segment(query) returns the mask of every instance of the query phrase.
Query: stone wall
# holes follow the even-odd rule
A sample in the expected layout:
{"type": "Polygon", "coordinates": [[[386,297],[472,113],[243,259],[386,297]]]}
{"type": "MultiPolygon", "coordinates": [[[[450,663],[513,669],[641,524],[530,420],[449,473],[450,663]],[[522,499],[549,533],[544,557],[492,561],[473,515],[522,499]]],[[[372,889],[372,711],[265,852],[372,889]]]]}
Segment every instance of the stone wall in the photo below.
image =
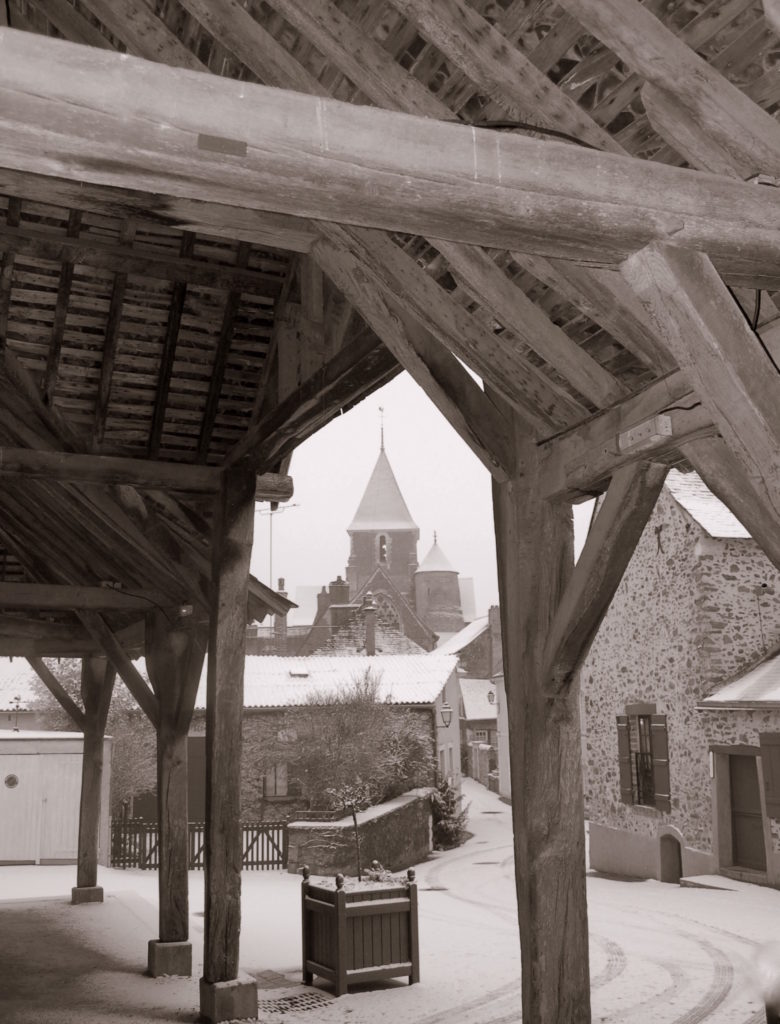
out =
{"type": "MultiPolygon", "coordinates": [[[[432,815],[429,791],[417,790],[357,814],[362,864],[365,869],[375,859],[391,872],[403,870],[426,859],[432,851],[432,815]]],[[[334,874],[357,875],[357,866],[353,820],[349,816],[336,822],[292,822],[288,827],[288,870],[294,873],[307,864],[314,874],[334,874]]]]}
{"type": "Polygon", "coordinates": [[[708,750],[710,742],[733,743],[751,742],[740,737],[758,733],[735,714],[695,711],[696,704],[718,686],[742,671],[780,639],[780,604],[774,596],[780,589],[780,576],[753,541],[713,539],[664,490],[580,672],[584,721],[588,814],[592,823],[654,839],[666,828],[679,831],[684,848],[712,852],[713,822],[708,750]],[[668,715],[671,786],[671,813],[620,803],[616,716],[624,713],[626,703],[655,703],[657,713],[668,715]]]}

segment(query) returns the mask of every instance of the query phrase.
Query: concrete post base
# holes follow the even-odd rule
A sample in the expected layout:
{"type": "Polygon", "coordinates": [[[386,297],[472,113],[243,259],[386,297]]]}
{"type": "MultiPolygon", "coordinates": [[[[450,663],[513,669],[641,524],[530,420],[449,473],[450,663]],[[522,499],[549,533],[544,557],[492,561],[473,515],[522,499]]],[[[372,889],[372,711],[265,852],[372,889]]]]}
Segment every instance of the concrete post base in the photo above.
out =
{"type": "Polygon", "coordinates": [[[148,974],[153,977],[167,976],[165,975],[191,977],[192,973],[192,944],[188,941],[165,942],[160,940],[149,940],[148,945],[148,974]]]}
{"type": "Polygon", "coordinates": [[[78,886],[72,888],[72,897],[71,902],[73,905],[97,902],[103,902],[104,898],[104,892],[101,886],[78,886]]]}
{"type": "Polygon", "coordinates": [[[208,982],[204,978],[200,978],[200,1007],[201,1019],[209,1024],[219,1024],[219,1022],[240,1019],[256,1019],[258,1012],[257,986],[254,977],[240,971],[236,979],[223,982],[208,982]]]}

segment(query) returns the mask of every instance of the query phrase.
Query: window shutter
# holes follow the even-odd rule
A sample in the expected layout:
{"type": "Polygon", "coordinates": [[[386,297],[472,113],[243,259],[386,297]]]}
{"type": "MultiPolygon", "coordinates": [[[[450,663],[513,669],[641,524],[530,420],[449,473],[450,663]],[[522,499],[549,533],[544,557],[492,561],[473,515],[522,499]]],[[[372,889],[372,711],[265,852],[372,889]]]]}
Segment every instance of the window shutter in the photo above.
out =
{"type": "Polygon", "coordinates": [[[759,738],[762,768],[765,788],[765,798],[767,814],[772,818],[780,819],[780,733],[760,733],[759,738]]]}
{"type": "Polygon", "coordinates": [[[667,724],[667,715],[651,715],[652,756],[653,762],[653,775],[655,795],[655,808],[667,812],[671,811],[670,790],[669,750],[667,724]]]}
{"type": "Polygon", "coordinates": [[[627,716],[617,716],[618,751],[619,761],[620,793],[622,803],[633,804],[634,800],[632,780],[629,720],[627,716]]]}

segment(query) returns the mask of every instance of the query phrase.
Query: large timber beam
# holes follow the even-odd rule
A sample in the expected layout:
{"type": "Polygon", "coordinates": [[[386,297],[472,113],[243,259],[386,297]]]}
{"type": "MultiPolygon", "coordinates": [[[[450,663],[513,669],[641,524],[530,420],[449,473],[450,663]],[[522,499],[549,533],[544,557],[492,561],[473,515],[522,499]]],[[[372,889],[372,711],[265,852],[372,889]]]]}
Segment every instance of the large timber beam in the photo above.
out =
{"type": "Polygon", "coordinates": [[[514,833],[515,869],[522,965],[522,1020],[530,1022],[590,1023],[590,992],[581,755],[578,687],[574,684],[553,697],[545,692],[545,643],[573,569],[573,529],[570,505],[546,500],[539,495],[539,460],[537,447],[514,416],[513,442],[518,466],[508,481],[493,486],[506,695],[510,742],[510,768],[514,833]]]}
{"type": "Polygon", "coordinates": [[[78,613],[85,628],[100,645],[130,692],[156,729],[159,727],[159,702],[145,680],[136,667],[116,636],[99,613],[91,611],[78,613]]]}
{"type": "Polygon", "coordinates": [[[205,927],[204,934],[203,975],[200,982],[200,1015],[211,1024],[224,1020],[257,1017],[257,991],[254,979],[239,974],[242,844],[240,822],[241,748],[245,651],[245,614],[254,518],[253,475],[251,467],[242,462],[226,472],[223,491],[216,500],[213,536],[212,602],[208,650],[206,736],[205,927]]]}
{"type": "Polygon", "coordinates": [[[190,976],[192,972],[192,947],[189,941],[188,878],[189,854],[187,740],[206,648],[205,631],[190,617],[170,618],[159,609],[148,613],[146,627],[146,661],[149,677],[159,705],[160,717],[157,733],[157,792],[159,835],[158,889],[159,893],[159,940],[150,940],[148,950],[148,973],[154,977],[166,975],[190,976]]]}
{"type": "Polygon", "coordinates": [[[84,732],[86,720],[85,712],[79,707],[50,669],[46,665],[41,658],[31,657],[27,659],[30,665],[79,730],[84,732]]]}
{"type": "Polygon", "coordinates": [[[760,189],[727,178],[567,145],[503,134],[232,81],[2,28],[0,32],[0,122],[4,142],[2,162],[6,168],[150,192],[404,231],[457,241],[612,263],[652,241],[674,236],[676,243],[709,252],[728,270],[779,262],[780,199],[772,189],[760,189]],[[82,160],[87,145],[91,160],[82,160]]]}
{"type": "Polygon", "coordinates": [[[105,658],[83,658],[82,663],[81,690],[84,707],[84,741],[78,839],[77,872],[76,886],[72,890],[72,902],[76,904],[88,902],[102,902],[104,890],[96,883],[100,848],[100,829],[103,789],[102,781],[103,771],[105,729],[116,672],[105,658]]]}
{"type": "Polygon", "coordinates": [[[147,591],[126,593],[112,587],[71,586],[67,585],[0,582],[0,608],[11,609],[56,610],[100,610],[147,611],[150,607],[164,603],[164,596],[154,591],[147,591]]]}
{"type": "Polygon", "coordinates": [[[776,517],[780,517],[780,372],[706,255],[666,245],[652,245],[628,258],[622,270],[646,307],[658,333],[673,355],[732,452],[766,497],[776,517]]]}
{"type": "Polygon", "coordinates": [[[571,686],[576,672],[586,655],[613,598],[656,503],[666,477],[667,467],[645,462],[624,467],[615,473],[557,609],[546,639],[543,684],[547,693],[554,696],[571,686]]]}
{"type": "Polygon", "coordinates": [[[674,459],[681,445],[690,440],[717,434],[718,430],[709,411],[701,402],[683,373],[676,371],[616,406],[597,415],[574,429],[540,444],[540,484],[542,497],[578,502],[605,490],[609,480],[620,468],[642,460],[674,459]]]}

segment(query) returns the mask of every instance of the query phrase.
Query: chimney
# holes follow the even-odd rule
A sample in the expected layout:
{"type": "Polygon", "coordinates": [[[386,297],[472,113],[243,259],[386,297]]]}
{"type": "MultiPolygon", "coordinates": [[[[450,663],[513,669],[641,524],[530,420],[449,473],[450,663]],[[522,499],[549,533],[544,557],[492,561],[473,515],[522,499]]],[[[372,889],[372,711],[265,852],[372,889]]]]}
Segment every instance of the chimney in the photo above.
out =
{"type": "MultiPolygon", "coordinates": [[[[274,646],[276,654],[283,655],[287,653],[287,612],[283,614],[276,614],[274,617],[274,646]]],[[[285,582],[284,578],[279,578],[277,591],[280,596],[286,598],[288,593],[285,590],[285,582]]]]}
{"type": "Polygon", "coordinates": [[[376,655],[376,606],[371,592],[367,591],[362,605],[360,610],[364,617],[365,625],[365,653],[370,656],[376,655]]]}
{"type": "Polygon", "coordinates": [[[322,590],[317,595],[317,619],[319,619],[331,603],[331,599],[327,589],[323,584],[322,590]]]}
{"type": "Polygon", "coordinates": [[[339,574],[336,579],[329,584],[330,604],[349,604],[349,585],[339,574]]]}

